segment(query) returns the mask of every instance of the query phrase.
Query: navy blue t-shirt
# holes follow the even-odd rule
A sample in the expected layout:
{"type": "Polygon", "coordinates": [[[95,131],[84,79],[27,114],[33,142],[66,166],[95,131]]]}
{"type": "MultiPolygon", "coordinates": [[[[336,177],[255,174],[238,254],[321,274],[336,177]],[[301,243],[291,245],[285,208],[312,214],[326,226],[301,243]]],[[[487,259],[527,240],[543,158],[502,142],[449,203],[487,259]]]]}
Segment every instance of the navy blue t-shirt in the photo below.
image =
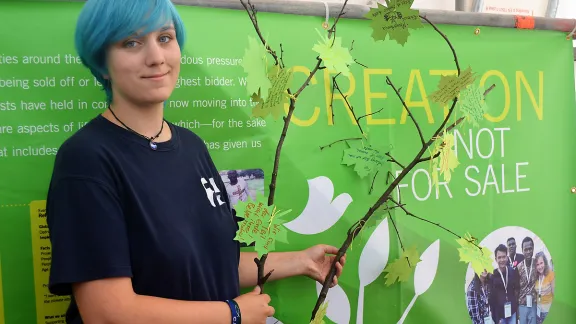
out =
{"type": "MultiPolygon", "coordinates": [[[[52,260],[49,283],[51,293],[59,295],[72,295],[71,283],[114,277],[132,277],[134,291],[138,294],[181,300],[218,301],[237,297],[240,291],[238,270],[240,250],[238,242],[233,240],[238,226],[236,218],[232,213],[225,187],[202,139],[191,131],[169,123],[172,134],[171,141],[158,143],[157,151],[151,150],[147,140],[113,123],[99,115],[63,143],[56,156],[54,170],[47,197],[47,217],[52,247],[52,260]]],[[[67,315],[68,323],[82,323],[73,297],[67,315]]]]}

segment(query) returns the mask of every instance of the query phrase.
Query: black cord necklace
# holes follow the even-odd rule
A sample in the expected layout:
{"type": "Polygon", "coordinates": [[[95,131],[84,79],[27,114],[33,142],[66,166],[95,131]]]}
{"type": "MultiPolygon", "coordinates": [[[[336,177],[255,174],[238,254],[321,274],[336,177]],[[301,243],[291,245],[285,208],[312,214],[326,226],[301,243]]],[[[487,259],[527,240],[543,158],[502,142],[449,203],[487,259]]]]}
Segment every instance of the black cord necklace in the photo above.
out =
{"type": "Polygon", "coordinates": [[[164,123],[165,119],[163,118],[162,124],[160,130],[156,136],[150,137],[143,135],[133,130],[125,124],[117,117],[109,105],[108,109],[119,123],[121,123],[125,128],[134,133],[148,140],[149,142],[150,147],[153,151],[157,149],[157,144],[154,140],[159,137],[163,130],[164,123]]]}

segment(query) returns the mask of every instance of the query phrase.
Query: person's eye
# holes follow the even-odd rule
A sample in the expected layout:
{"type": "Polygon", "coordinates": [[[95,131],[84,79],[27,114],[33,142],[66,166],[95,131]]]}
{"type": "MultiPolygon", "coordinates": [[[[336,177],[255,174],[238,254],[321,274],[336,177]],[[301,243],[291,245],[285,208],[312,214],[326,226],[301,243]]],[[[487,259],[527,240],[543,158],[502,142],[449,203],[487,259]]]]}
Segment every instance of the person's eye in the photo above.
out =
{"type": "Polygon", "coordinates": [[[127,41],[123,43],[123,47],[130,48],[135,47],[137,44],[137,42],[133,40],[129,40],[131,41],[127,41]]]}
{"type": "Polygon", "coordinates": [[[163,42],[167,43],[168,42],[172,39],[172,37],[167,35],[163,35],[165,36],[160,36],[160,41],[163,42]]]}

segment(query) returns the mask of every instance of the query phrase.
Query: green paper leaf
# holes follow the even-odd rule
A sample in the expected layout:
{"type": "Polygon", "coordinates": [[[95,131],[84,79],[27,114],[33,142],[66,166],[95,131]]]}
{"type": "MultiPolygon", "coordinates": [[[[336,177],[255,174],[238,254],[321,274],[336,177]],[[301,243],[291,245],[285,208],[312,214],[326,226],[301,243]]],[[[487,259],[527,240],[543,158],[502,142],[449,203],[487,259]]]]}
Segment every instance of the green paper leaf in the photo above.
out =
{"type": "Polygon", "coordinates": [[[342,164],[351,165],[355,165],[354,172],[355,170],[361,179],[368,175],[373,173],[380,168],[385,161],[386,161],[386,157],[382,154],[378,150],[371,146],[368,145],[363,147],[357,148],[351,148],[344,150],[344,156],[343,154],[342,164]]]}
{"type": "Polygon", "coordinates": [[[365,17],[372,20],[370,25],[373,29],[372,36],[375,41],[382,40],[386,40],[386,35],[391,40],[396,40],[397,43],[403,46],[407,41],[410,34],[409,29],[417,29],[423,27],[419,14],[419,10],[411,9],[414,0],[386,0],[386,7],[380,3],[377,3],[377,8],[371,8],[365,17]]]}
{"type": "Polygon", "coordinates": [[[459,251],[460,261],[466,263],[471,263],[471,266],[475,272],[480,276],[484,271],[490,272],[493,268],[491,254],[492,252],[486,247],[480,247],[480,250],[477,246],[476,239],[472,237],[468,232],[463,238],[455,239],[462,246],[457,250],[459,251]]]}
{"type": "Polygon", "coordinates": [[[484,99],[484,90],[474,84],[471,85],[463,91],[462,91],[460,100],[458,101],[459,109],[464,115],[467,121],[471,123],[475,127],[479,127],[479,123],[483,121],[484,115],[487,111],[488,108],[484,99]]]}
{"type": "Polygon", "coordinates": [[[388,274],[385,276],[386,280],[386,285],[388,286],[392,285],[396,281],[401,282],[405,282],[409,279],[412,272],[415,268],[416,264],[421,261],[419,254],[415,246],[404,250],[401,256],[393,262],[388,264],[384,270],[388,274]]]}
{"type": "Polygon", "coordinates": [[[269,88],[267,100],[262,97],[260,92],[252,96],[253,102],[257,102],[257,104],[252,110],[253,117],[259,117],[264,118],[270,115],[276,120],[283,114],[284,108],[284,104],[289,97],[287,91],[292,80],[293,72],[291,68],[286,68],[282,69],[276,65],[270,69],[269,77],[272,86],[269,88]]]}
{"type": "Polygon", "coordinates": [[[327,311],[328,301],[326,301],[322,304],[321,304],[318,310],[315,315],[314,319],[309,323],[311,324],[325,324],[324,318],[326,315],[327,311]]]}
{"type": "Polygon", "coordinates": [[[317,30],[321,39],[318,43],[313,46],[312,50],[318,53],[320,58],[322,59],[326,68],[346,76],[350,75],[349,65],[355,62],[347,48],[342,46],[342,41],[340,37],[335,37],[335,39],[329,38],[317,30]]]}
{"type": "Polygon", "coordinates": [[[241,65],[247,74],[246,83],[246,88],[249,95],[260,92],[262,96],[262,99],[266,100],[268,95],[268,91],[272,86],[272,84],[268,77],[268,63],[267,51],[263,44],[257,40],[252,36],[248,36],[248,46],[245,50],[241,65]]]}
{"type": "Polygon", "coordinates": [[[469,66],[467,69],[461,72],[460,76],[452,75],[442,75],[437,90],[430,94],[430,98],[431,100],[444,106],[450,101],[459,95],[461,91],[470,85],[475,81],[475,76],[472,72],[471,68],[469,66]]]}
{"type": "Polygon", "coordinates": [[[249,197],[247,201],[239,201],[235,207],[238,217],[243,218],[239,223],[239,228],[234,239],[242,243],[250,244],[255,243],[255,248],[259,258],[264,254],[274,251],[276,242],[279,238],[281,242],[287,243],[286,228],[282,225],[286,222],[282,217],[292,210],[279,211],[275,205],[267,206],[267,198],[258,193],[255,201],[249,197]]]}

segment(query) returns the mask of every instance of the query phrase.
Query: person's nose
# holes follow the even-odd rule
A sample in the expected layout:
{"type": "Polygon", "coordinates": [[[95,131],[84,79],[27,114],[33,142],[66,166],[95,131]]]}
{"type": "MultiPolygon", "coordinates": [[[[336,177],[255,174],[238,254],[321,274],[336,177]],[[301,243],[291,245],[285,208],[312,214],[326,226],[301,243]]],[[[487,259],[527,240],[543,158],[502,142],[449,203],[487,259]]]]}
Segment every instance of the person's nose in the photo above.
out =
{"type": "Polygon", "coordinates": [[[165,60],[164,54],[163,50],[159,44],[155,42],[151,42],[147,44],[146,64],[150,66],[159,65],[160,65],[164,64],[165,60]]]}

